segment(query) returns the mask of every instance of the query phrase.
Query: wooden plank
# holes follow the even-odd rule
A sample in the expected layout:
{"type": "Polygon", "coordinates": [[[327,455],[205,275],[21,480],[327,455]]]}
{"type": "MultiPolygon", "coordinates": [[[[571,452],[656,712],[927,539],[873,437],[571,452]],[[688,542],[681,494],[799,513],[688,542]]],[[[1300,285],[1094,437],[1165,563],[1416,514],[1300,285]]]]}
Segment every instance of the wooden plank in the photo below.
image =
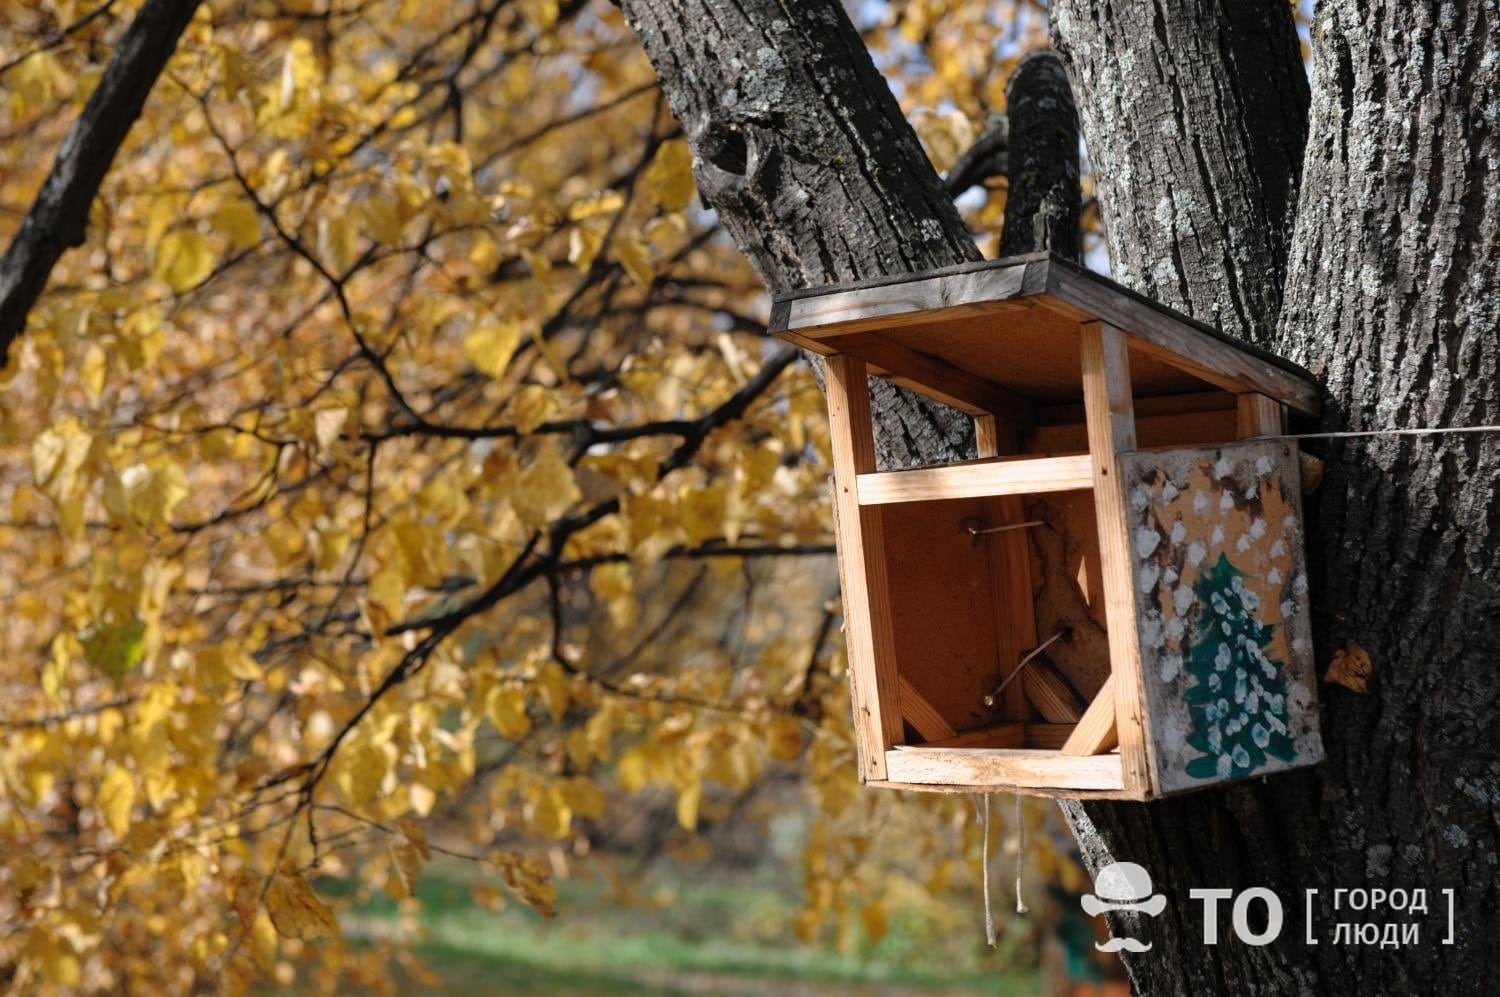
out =
{"type": "Polygon", "coordinates": [[[1075,730],[1076,725],[1059,723],[1006,722],[957,734],[950,738],[928,742],[925,747],[1008,748],[1028,748],[1060,750],[1075,730]]]}
{"type": "Polygon", "coordinates": [[[1089,440],[1093,458],[1095,511],[1099,538],[1100,562],[1125,790],[1150,795],[1153,769],[1143,710],[1144,695],[1134,594],[1126,524],[1126,502],[1117,454],[1135,451],[1136,444],[1127,348],[1123,332],[1102,322],[1084,322],[1080,327],[1082,372],[1089,440]]]}
{"type": "Polygon", "coordinates": [[[1279,402],[1265,395],[1257,393],[1244,393],[1237,397],[1237,423],[1238,437],[1242,439],[1267,436],[1278,436],[1285,433],[1284,408],[1279,402]]]}
{"type": "MultiPolygon", "coordinates": [[[[1223,390],[1214,390],[1139,398],[1134,398],[1134,412],[1137,422],[1146,417],[1167,416],[1236,410],[1239,396],[1223,390]]],[[[1081,423],[1087,418],[1083,403],[1037,406],[1036,411],[1036,425],[1048,426],[1081,423]]]]}
{"type": "Polygon", "coordinates": [[[905,721],[911,725],[926,742],[940,741],[955,737],[955,732],[953,728],[921,693],[902,675],[899,679],[899,692],[901,713],[905,721]]]}
{"type": "Polygon", "coordinates": [[[931,741],[925,746],[932,747],[997,748],[1021,748],[1026,746],[1026,724],[1007,722],[984,727],[951,736],[944,739],[931,741]]]}
{"type": "Polygon", "coordinates": [[[1321,412],[1321,392],[1316,382],[1204,330],[1169,309],[1115,289],[1102,282],[1062,266],[1052,266],[1047,273],[1047,304],[1067,310],[1081,321],[1100,321],[1129,332],[1130,347],[1169,363],[1204,380],[1236,393],[1251,391],[1262,393],[1314,417],[1321,412]]]}
{"type": "Polygon", "coordinates": [[[823,341],[837,352],[864,359],[874,374],[972,415],[999,414],[1012,421],[1029,424],[1036,419],[1036,406],[1027,398],[955,366],[942,359],[885,339],[877,333],[833,337],[823,341]]]}
{"type": "MultiPolygon", "coordinates": [[[[1007,301],[1040,292],[1045,286],[1049,261],[1045,257],[999,265],[991,264],[970,270],[942,272],[906,279],[832,289],[803,296],[795,295],[778,298],[773,311],[772,332],[800,333],[811,338],[976,315],[989,315],[1005,309],[1007,301]]],[[[1010,305],[1012,309],[1028,307],[1020,302],[1010,305]]]]}
{"type": "Polygon", "coordinates": [[[1090,704],[1070,736],[1062,746],[1061,751],[1066,755],[1095,755],[1110,751],[1118,744],[1118,733],[1114,687],[1114,678],[1112,674],[1090,704]]]}
{"type": "Polygon", "coordinates": [[[1044,493],[1090,488],[1094,481],[1090,456],[1080,455],[1003,460],[902,471],[858,474],[857,483],[858,502],[862,507],[886,503],[1044,493]]]}
{"type": "MultiPolygon", "coordinates": [[[[1236,413],[1231,394],[1221,393],[1232,405],[1226,409],[1147,416],[1136,413],[1136,427],[1139,449],[1170,446],[1177,447],[1219,443],[1236,438],[1236,413]]],[[[1059,425],[1040,425],[1025,431],[1025,452],[1062,454],[1087,449],[1087,428],[1081,417],[1078,423],[1059,425]]]]}
{"type": "MultiPolygon", "coordinates": [[[[1048,799],[1072,799],[1095,800],[1140,801],[1144,797],[1121,790],[1085,790],[1062,788],[1015,786],[1006,786],[1002,790],[1016,795],[1048,799]]],[[[868,787],[931,794],[967,794],[995,792],[997,787],[954,784],[920,784],[885,780],[867,782],[868,787]]]]}
{"type": "MultiPolygon", "coordinates": [[[[997,654],[997,685],[1007,682],[1017,667],[1025,650],[1037,643],[1029,540],[1023,530],[986,535],[981,542],[985,543],[997,654]]],[[[977,452],[981,458],[995,458],[1016,452],[1017,429],[991,416],[975,418],[977,452]]],[[[1025,521],[1025,507],[1020,496],[987,496],[982,500],[983,518],[987,525],[1019,524],[1025,521]]],[[[1011,682],[1002,690],[996,713],[1002,720],[1026,721],[1030,714],[1021,682],[1011,682]]]]}
{"type": "Polygon", "coordinates": [[[875,469],[873,432],[865,363],[854,358],[836,355],[827,360],[825,386],[830,419],[830,437],[834,466],[834,508],[856,739],[862,779],[886,779],[886,750],[901,737],[902,728],[894,643],[889,614],[889,596],[880,509],[859,506],[856,489],[859,475],[875,469]]]}
{"type": "Polygon", "coordinates": [[[1035,660],[1028,665],[1025,673],[1017,684],[1023,685],[1025,696],[1047,722],[1059,724],[1075,724],[1079,722],[1083,711],[1076,694],[1060,676],[1046,662],[1035,660]]]}
{"type": "Polygon", "coordinates": [[[1114,755],[1066,756],[1055,751],[1036,749],[978,749],[931,747],[897,747],[887,753],[886,768],[890,781],[918,784],[957,784],[994,789],[1022,787],[1077,791],[1126,790],[1120,757],[1114,755]]]}

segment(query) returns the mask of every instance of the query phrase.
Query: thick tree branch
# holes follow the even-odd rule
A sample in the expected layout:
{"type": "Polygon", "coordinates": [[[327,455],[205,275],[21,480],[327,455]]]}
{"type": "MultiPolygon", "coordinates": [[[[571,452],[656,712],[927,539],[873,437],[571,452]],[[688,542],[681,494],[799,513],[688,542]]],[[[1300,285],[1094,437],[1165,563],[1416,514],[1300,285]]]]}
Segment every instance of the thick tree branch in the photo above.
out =
{"type": "Polygon", "coordinates": [[[1010,256],[1048,250],[1077,261],[1083,252],[1079,223],[1081,211],[1078,116],[1066,71],[1056,53],[1042,49],[1023,58],[1007,84],[1007,109],[1009,118],[1008,183],[1000,255],[1010,256]]]}
{"type": "Polygon", "coordinates": [[[139,116],[149,94],[201,0],[148,0],[120,41],[98,85],[62,143],[49,176],[0,263],[0,359],[7,355],[10,344],[25,327],[27,315],[45,286],[49,274],[63,252],[84,242],[88,215],[96,194],[131,126],[139,116]]]}

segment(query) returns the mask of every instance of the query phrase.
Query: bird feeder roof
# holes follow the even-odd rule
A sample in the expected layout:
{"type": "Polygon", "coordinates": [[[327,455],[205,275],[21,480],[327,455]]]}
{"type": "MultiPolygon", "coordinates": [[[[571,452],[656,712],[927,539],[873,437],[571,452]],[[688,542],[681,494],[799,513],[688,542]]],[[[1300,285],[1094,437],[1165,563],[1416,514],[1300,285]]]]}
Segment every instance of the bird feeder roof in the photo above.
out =
{"type": "Polygon", "coordinates": [[[1320,413],[1320,388],[1315,378],[1301,367],[1204,324],[1055,255],[1044,253],[962,265],[921,273],[795,291],[774,298],[770,333],[823,355],[845,354],[864,360],[874,372],[974,414],[993,413],[1029,422],[1037,406],[1078,403],[1082,397],[1079,324],[1098,320],[1120,329],[1127,337],[1132,394],[1138,398],[1216,390],[1262,394],[1310,416],[1320,413]]]}

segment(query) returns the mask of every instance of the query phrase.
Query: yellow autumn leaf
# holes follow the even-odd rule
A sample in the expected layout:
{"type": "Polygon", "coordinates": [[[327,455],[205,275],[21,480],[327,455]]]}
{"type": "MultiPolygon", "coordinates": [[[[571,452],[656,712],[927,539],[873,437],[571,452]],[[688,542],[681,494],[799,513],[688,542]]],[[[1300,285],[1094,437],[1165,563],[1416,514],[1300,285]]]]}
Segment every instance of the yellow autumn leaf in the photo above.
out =
{"type": "Polygon", "coordinates": [[[97,401],[102,392],[107,371],[107,357],[103,347],[96,343],[91,343],[86,351],[80,371],[80,382],[86,394],[91,401],[97,401]]]}
{"type": "Polygon", "coordinates": [[[227,236],[234,251],[241,251],[257,244],[261,238],[261,219],[259,211],[249,202],[242,200],[230,200],[221,205],[210,218],[210,224],[215,231],[227,236]]]}
{"type": "Polygon", "coordinates": [[[171,462],[163,462],[153,466],[134,464],[120,475],[130,513],[145,524],[160,526],[168,522],[174,509],[188,495],[189,487],[185,473],[179,465],[171,462]]]}
{"type": "Polygon", "coordinates": [[[571,699],[571,681],[560,666],[554,662],[546,662],[539,670],[535,682],[535,686],[555,723],[560,723],[567,712],[571,699]]]}
{"type": "Polygon", "coordinates": [[[513,740],[517,740],[525,736],[531,729],[531,721],[526,709],[526,698],[524,690],[511,685],[500,685],[491,689],[486,708],[486,712],[497,731],[504,737],[513,740]]]}
{"type": "Polygon", "coordinates": [[[688,832],[693,832],[696,828],[698,821],[702,790],[702,782],[695,780],[685,787],[680,788],[676,804],[676,815],[679,825],[688,832]]]}
{"type": "Polygon", "coordinates": [[[657,151],[644,176],[646,188],[652,198],[664,212],[682,211],[691,201],[697,190],[692,172],[692,154],[687,142],[681,139],[675,139],[663,143],[657,151]]]}
{"type": "Polygon", "coordinates": [[[571,829],[573,814],[559,787],[549,785],[534,792],[529,799],[526,814],[527,821],[539,832],[549,837],[561,839],[567,836],[571,829]]]}
{"type": "Polygon", "coordinates": [[[201,283],[213,271],[214,259],[207,238],[195,230],[183,229],[166,234],[157,245],[152,270],[154,276],[165,281],[175,292],[181,293],[201,283]]]}
{"type": "Polygon", "coordinates": [[[569,206],[567,214],[569,220],[578,221],[602,214],[616,212],[624,206],[624,197],[617,191],[612,190],[576,200],[569,206]]]}
{"type": "Polygon", "coordinates": [[[124,836],[130,825],[130,816],[136,793],[134,780],[128,770],[118,767],[110,769],[101,782],[96,799],[96,805],[108,826],[118,836],[124,836]]]}
{"type": "Polygon", "coordinates": [[[277,933],[286,939],[305,939],[336,935],[339,929],[333,910],[325,904],[301,875],[294,871],[285,871],[276,876],[268,888],[265,899],[266,910],[277,933]]]}
{"type": "Polygon", "coordinates": [[[475,368],[493,379],[502,378],[521,340],[522,330],[518,323],[511,321],[485,321],[474,325],[462,342],[462,353],[475,368]]]}
{"type": "Polygon", "coordinates": [[[655,270],[651,262],[649,250],[640,240],[632,236],[621,236],[613,245],[614,255],[631,279],[642,288],[650,287],[655,277],[655,270]]]}
{"type": "Polygon", "coordinates": [[[339,437],[348,418],[349,412],[348,408],[329,408],[317,411],[313,416],[315,439],[320,449],[327,450],[339,437]]]}
{"type": "Polygon", "coordinates": [[[556,450],[549,448],[540,455],[518,476],[512,497],[512,502],[516,512],[523,522],[532,527],[540,527],[560,516],[582,497],[572,469],[556,450]]]}

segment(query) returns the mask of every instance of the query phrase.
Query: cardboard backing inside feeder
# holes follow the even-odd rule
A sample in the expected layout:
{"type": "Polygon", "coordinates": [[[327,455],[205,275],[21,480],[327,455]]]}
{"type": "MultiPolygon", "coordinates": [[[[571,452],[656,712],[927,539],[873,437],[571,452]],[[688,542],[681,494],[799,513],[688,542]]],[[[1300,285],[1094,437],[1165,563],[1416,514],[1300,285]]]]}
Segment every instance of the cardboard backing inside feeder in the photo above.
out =
{"type": "Polygon", "coordinates": [[[1316,414],[1318,391],[1309,374],[1059,260],[1041,255],[778,298],[771,331],[828,357],[828,395],[835,462],[835,504],[861,780],[871,784],[941,791],[1000,789],[1044,795],[1143,799],[1313,763],[1321,758],[1307,610],[1296,447],[1272,437],[1284,431],[1287,411],[1316,414]],[[981,458],[939,467],[880,473],[875,465],[865,374],[887,378],[974,416],[981,458]]]}

